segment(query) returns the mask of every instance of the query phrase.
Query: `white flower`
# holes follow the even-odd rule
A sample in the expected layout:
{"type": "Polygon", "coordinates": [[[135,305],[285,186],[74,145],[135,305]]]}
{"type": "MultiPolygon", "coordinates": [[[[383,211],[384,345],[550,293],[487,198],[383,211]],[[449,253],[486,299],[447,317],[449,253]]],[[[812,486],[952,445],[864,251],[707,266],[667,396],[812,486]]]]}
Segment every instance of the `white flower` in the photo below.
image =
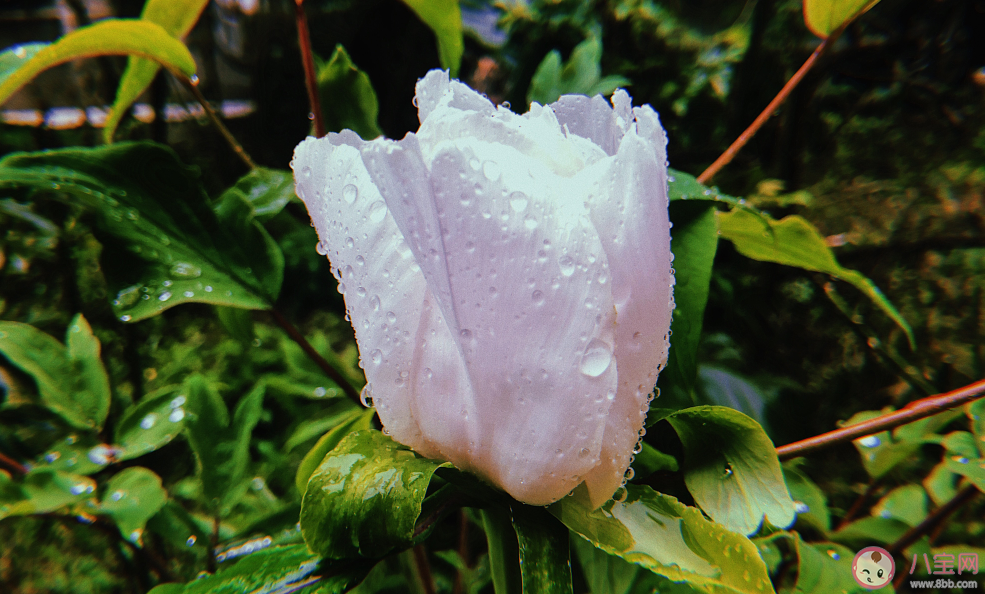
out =
{"type": "Polygon", "coordinates": [[[293,163],[297,194],[305,203],[320,237],[319,251],[329,257],[355,331],[369,393],[387,433],[424,456],[446,460],[483,477],[525,503],[541,505],[557,501],[584,481],[594,505],[601,505],[621,484],[639,437],[659,368],[666,362],[673,299],[664,131],[650,106],[633,108],[625,91],[615,92],[611,107],[602,97],[566,96],[546,108],[535,103],[524,116],[497,106],[441,71],[432,71],[416,85],[421,128],[400,141],[382,139],[366,142],[350,131],[306,140],[297,147],[293,163]]]}

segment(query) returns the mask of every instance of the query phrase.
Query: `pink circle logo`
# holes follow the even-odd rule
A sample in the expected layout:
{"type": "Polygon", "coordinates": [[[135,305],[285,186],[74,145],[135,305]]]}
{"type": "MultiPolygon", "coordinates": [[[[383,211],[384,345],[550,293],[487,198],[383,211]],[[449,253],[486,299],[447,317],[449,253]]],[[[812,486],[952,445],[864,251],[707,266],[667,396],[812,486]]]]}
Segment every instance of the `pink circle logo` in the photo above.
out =
{"type": "Polygon", "coordinates": [[[875,546],[871,546],[863,549],[854,556],[852,569],[854,578],[858,584],[864,588],[872,590],[883,587],[891,581],[895,573],[895,563],[893,558],[885,549],[875,546]]]}

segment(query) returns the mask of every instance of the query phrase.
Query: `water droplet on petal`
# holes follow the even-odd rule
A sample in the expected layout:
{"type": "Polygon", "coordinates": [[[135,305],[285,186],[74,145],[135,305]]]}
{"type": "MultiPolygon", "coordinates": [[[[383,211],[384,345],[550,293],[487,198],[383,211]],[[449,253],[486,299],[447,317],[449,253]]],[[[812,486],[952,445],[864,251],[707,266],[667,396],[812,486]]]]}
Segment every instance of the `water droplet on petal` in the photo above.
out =
{"type": "Polygon", "coordinates": [[[387,312],[386,317],[388,323],[393,325],[396,321],[396,317],[395,313],[391,311],[392,312],[387,312]]]}
{"type": "Polygon", "coordinates": [[[360,396],[360,401],[363,406],[367,408],[372,408],[373,406],[372,389],[371,384],[366,384],[361,391],[360,396]]]}
{"type": "Polygon", "coordinates": [[[533,303],[538,306],[543,305],[545,299],[543,291],[539,290],[534,290],[531,296],[533,303]]]}
{"type": "Polygon", "coordinates": [[[349,184],[344,186],[342,192],[344,200],[349,204],[353,204],[358,197],[358,189],[355,185],[349,184]]]}
{"type": "Polygon", "coordinates": [[[382,350],[377,349],[371,352],[371,359],[374,364],[377,365],[381,364],[383,359],[382,350]]]}
{"type": "Polygon", "coordinates": [[[369,220],[373,223],[380,223],[386,217],[387,211],[386,204],[382,201],[377,201],[371,205],[369,213],[369,220]]]}
{"type": "Polygon", "coordinates": [[[570,256],[565,255],[560,258],[559,262],[560,270],[564,276],[570,276],[574,273],[575,269],[575,264],[573,260],[570,256]]]}
{"type": "Polygon", "coordinates": [[[510,205],[513,211],[517,212],[521,212],[525,210],[528,204],[528,199],[525,193],[517,191],[510,194],[510,205]]]}
{"type": "Polygon", "coordinates": [[[589,377],[597,377],[603,374],[607,370],[611,363],[612,357],[612,350],[610,346],[604,342],[598,339],[593,339],[586,348],[579,367],[581,373],[589,377]]]}

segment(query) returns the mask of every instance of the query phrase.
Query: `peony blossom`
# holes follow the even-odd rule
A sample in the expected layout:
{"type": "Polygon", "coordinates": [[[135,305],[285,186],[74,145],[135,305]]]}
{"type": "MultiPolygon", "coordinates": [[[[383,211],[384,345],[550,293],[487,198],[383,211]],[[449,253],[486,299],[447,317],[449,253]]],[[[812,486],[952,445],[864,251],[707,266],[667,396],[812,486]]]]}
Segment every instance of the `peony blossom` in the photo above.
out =
{"type": "Polygon", "coordinates": [[[545,505],[560,499],[584,481],[595,507],[611,497],[621,485],[640,437],[657,374],[666,361],[673,299],[664,131],[650,106],[633,108],[627,92],[617,91],[611,100],[569,95],[546,107],[534,103],[524,116],[496,105],[442,71],[431,71],[416,86],[420,128],[401,139],[364,141],[351,131],[306,140],[297,147],[293,162],[297,194],[305,203],[320,240],[318,250],[330,260],[354,328],[370,397],[387,434],[427,457],[445,460],[479,475],[526,504],[545,505]]]}

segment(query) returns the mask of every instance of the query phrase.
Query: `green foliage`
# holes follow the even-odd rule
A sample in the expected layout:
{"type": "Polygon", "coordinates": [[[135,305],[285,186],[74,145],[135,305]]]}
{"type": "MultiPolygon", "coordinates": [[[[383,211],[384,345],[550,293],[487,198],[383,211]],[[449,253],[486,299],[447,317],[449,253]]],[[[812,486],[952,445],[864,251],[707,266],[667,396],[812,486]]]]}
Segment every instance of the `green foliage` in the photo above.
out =
{"type": "Polygon", "coordinates": [[[192,76],[197,69],[191,55],[183,44],[171,37],[165,29],[151,22],[120,19],[108,19],[74,31],[38,51],[0,82],[0,104],[4,103],[14,92],[26,84],[43,70],[74,59],[106,55],[134,55],[155,61],[177,73],[192,76]]]}
{"type": "Polygon", "coordinates": [[[876,4],[880,0],[804,0],[804,17],[807,27],[816,35],[826,39],[831,33],[853,20],[876,4]]]}
{"type": "Polygon", "coordinates": [[[619,87],[629,84],[628,80],[621,76],[615,75],[601,77],[600,61],[602,53],[601,41],[590,37],[574,48],[567,63],[562,65],[561,54],[555,50],[550,52],[539,65],[532,79],[527,96],[527,103],[536,102],[544,105],[555,102],[563,94],[581,94],[592,96],[598,94],[609,95],[619,87]]]}
{"type": "Polygon", "coordinates": [[[345,49],[339,44],[329,60],[319,65],[317,76],[319,96],[326,129],[335,132],[340,132],[345,129],[351,129],[368,141],[382,135],[377,120],[379,108],[376,94],[367,75],[354,65],[345,49]]]}
{"type": "Polygon", "coordinates": [[[434,33],[437,38],[441,67],[448,70],[453,78],[458,76],[462,56],[464,51],[463,28],[460,8],[457,0],[403,0],[434,33]]]}
{"type": "Polygon", "coordinates": [[[146,522],[162,508],[167,498],[167,494],[161,483],[161,478],[148,469],[140,467],[130,467],[116,474],[108,481],[102,494],[100,512],[109,515],[116,523],[121,533],[131,542],[140,543],[146,522]]]}
{"type": "Polygon", "coordinates": [[[554,518],[541,509],[518,505],[513,507],[512,521],[518,540],[521,574],[522,592],[542,592],[546,594],[572,594],[571,566],[568,539],[568,529],[554,518]]]}

